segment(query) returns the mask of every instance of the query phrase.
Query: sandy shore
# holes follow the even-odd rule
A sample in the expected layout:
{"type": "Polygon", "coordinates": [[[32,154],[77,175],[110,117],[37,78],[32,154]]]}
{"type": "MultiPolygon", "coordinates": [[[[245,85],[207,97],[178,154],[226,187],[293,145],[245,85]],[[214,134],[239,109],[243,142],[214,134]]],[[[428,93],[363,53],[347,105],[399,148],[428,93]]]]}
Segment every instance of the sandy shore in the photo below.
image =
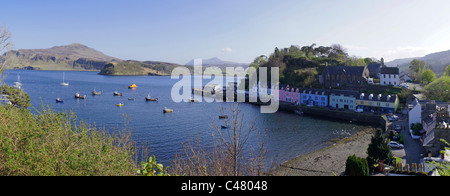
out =
{"type": "Polygon", "coordinates": [[[371,128],[360,132],[355,136],[338,141],[331,146],[321,150],[313,152],[309,154],[292,159],[283,163],[271,172],[269,173],[276,176],[330,176],[343,174],[345,170],[345,164],[348,156],[354,155],[365,158],[367,155],[366,151],[372,136],[375,131],[376,130],[371,128]]]}

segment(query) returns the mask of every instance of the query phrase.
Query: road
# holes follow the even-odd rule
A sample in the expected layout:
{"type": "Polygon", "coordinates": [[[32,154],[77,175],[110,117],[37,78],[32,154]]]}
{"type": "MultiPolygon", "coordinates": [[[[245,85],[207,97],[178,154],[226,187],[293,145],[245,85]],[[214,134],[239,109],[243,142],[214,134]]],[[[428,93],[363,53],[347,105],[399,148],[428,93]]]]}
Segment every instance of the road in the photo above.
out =
{"type": "Polygon", "coordinates": [[[402,127],[401,133],[403,136],[404,142],[404,146],[405,146],[404,150],[393,150],[394,157],[395,156],[399,157],[405,160],[402,161],[408,164],[416,163],[420,163],[420,161],[423,156],[424,152],[421,141],[412,139],[411,135],[410,134],[408,129],[407,131],[408,120],[407,115],[402,115],[404,116],[400,116],[400,120],[396,121],[398,122],[393,122],[391,126],[392,130],[397,125],[401,125],[402,127]]]}

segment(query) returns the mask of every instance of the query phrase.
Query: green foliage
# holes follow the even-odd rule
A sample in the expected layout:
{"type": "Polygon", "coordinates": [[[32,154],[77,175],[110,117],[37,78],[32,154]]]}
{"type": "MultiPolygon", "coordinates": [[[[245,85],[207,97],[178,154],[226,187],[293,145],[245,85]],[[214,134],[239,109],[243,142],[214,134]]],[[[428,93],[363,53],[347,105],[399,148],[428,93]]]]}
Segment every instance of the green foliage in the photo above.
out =
{"type": "Polygon", "coordinates": [[[368,147],[367,152],[368,156],[367,159],[368,163],[371,168],[380,161],[384,160],[385,163],[390,163],[393,159],[391,148],[388,146],[384,137],[381,129],[377,129],[376,133],[374,135],[371,139],[371,142],[368,147]]]}
{"type": "Polygon", "coordinates": [[[13,105],[16,106],[24,108],[30,107],[31,106],[30,99],[29,95],[23,91],[19,89],[11,87],[7,85],[4,85],[0,87],[0,93],[9,96],[8,98],[13,105]]]}
{"type": "Polygon", "coordinates": [[[422,123],[415,123],[417,124],[412,124],[412,129],[411,127],[413,135],[419,136],[420,135],[420,131],[424,128],[423,127],[422,123]]]}
{"type": "Polygon", "coordinates": [[[348,176],[369,176],[369,168],[368,164],[367,159],[356,157],[356,155],[352,155],[347,158],[346,165],[345,174],[348,176]]]}
{"type": "MultiPolygon", "coordinates": [[[[440,176],[450,176],[450,163],[444,161],[439,163],[438,163],[434,161],[430,163],[430,164],[436,167],[438,172],[440,176]]],[[[450,146],[450,144],[445,140],[443,139],[439,140],[447,145],[447,146],[450,146]]],[[[444,151],[440,152],[443,153],[445,153],[445,151],[446,150],[450,150],[450,148],[446,146],[444,151]]]]}
{"type": "Polygon", "coordinates": [[[434,72],[430,69],[426,69],[422,74],[421,77],[423,85],[424,83],[425,85],[430,83],[436,80],[436,76],[434,72]]]}
{"type": "Polygon", "coordinates": [[[137,164],[133,160],[134,152],[130,137],[125,134],[118,136],[111,135],[104,132],[99,131],[83,122],[77,122],[77,117],[72,113],[55,113],[54,110],[42,108],[38,115],[32,114],[29,110],[15,107],[0,106],[0,175],[25,176],[111,176],[136,175],[137,164]]]}
{"type": "Polygon", "coordinates": [[[142,162],[141,165],[141,169],[137,170],[137,174],[143,176],[169,176],[171,175],[167,173],[168,167],[164,168],[162,164],[157,163],[156,160],[155,156],[154,155],[146,162],[142,162]]]}
{"type": "Polygon", "coordinates": [[[445,102],[449,101],[450,99],[450,76],[443,76],[424,87],[424,94],[428,100],[439,100],[445,102]]]}
{"type": "Polygon", "coordinates": [[[426,62],[416,59],[415,59],[411,61],[409,68],[409,74],[415,81],[420,82],[421,82],[422,73],[424,72],[426,66],[426,62]]]}
{"type": "Polygon", "coordinates": [[[445,76],[450,76],[450,65],[448,65],[445,70],[444,75],[445,76]]]}

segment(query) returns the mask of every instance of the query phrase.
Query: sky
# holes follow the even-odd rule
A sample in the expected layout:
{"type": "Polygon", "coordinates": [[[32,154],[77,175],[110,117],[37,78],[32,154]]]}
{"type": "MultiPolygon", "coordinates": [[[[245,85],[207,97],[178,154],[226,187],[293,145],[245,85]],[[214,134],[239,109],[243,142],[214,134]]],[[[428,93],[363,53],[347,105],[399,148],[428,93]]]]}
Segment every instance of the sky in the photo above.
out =
{"type": "Polygon", "coordinates": [[[435,52],[450,50],[450,1],[445,0],[310,0],[90,0],[2,0],[0,7],[0,25],[5,25],[12,34],[14,49],[32,49],[47,48],[75,43],[81,43],[111,56],[123,59],[163,61],[184,64],[195,58],[208,58],[217,57],[224,60],[250,64],[256,56],[271,54],[275,47],[284,48],[293,45],[303,46],[314,44],[328,46],[339,43],[346,48],[349,54],[359,57],[371,57],[390,61],[398,58],[419,57],[435,52]]]}

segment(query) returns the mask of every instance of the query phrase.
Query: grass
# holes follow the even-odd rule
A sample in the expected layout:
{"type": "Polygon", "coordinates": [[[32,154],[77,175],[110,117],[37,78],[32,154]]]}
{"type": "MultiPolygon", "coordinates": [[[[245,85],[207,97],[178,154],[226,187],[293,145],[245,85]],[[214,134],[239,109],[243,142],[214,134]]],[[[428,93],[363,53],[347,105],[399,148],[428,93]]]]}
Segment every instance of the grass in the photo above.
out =
{"type": "Polygon", "coordinates": [[[99,176],[103,175],[110,176],[123,176],[136,175],[137,165],[133,159],[134,151],[129,135],[113,135],[109,134],[104,131],[100,131],[82,122],[77,122],[76,116],[72,113],[56,113],[52,110],[43,107],[41,112],[36,115],[31,113],[28,109],[24,109],[8,106],[0,106],[0,175],[27,176],[99,176]]]}

